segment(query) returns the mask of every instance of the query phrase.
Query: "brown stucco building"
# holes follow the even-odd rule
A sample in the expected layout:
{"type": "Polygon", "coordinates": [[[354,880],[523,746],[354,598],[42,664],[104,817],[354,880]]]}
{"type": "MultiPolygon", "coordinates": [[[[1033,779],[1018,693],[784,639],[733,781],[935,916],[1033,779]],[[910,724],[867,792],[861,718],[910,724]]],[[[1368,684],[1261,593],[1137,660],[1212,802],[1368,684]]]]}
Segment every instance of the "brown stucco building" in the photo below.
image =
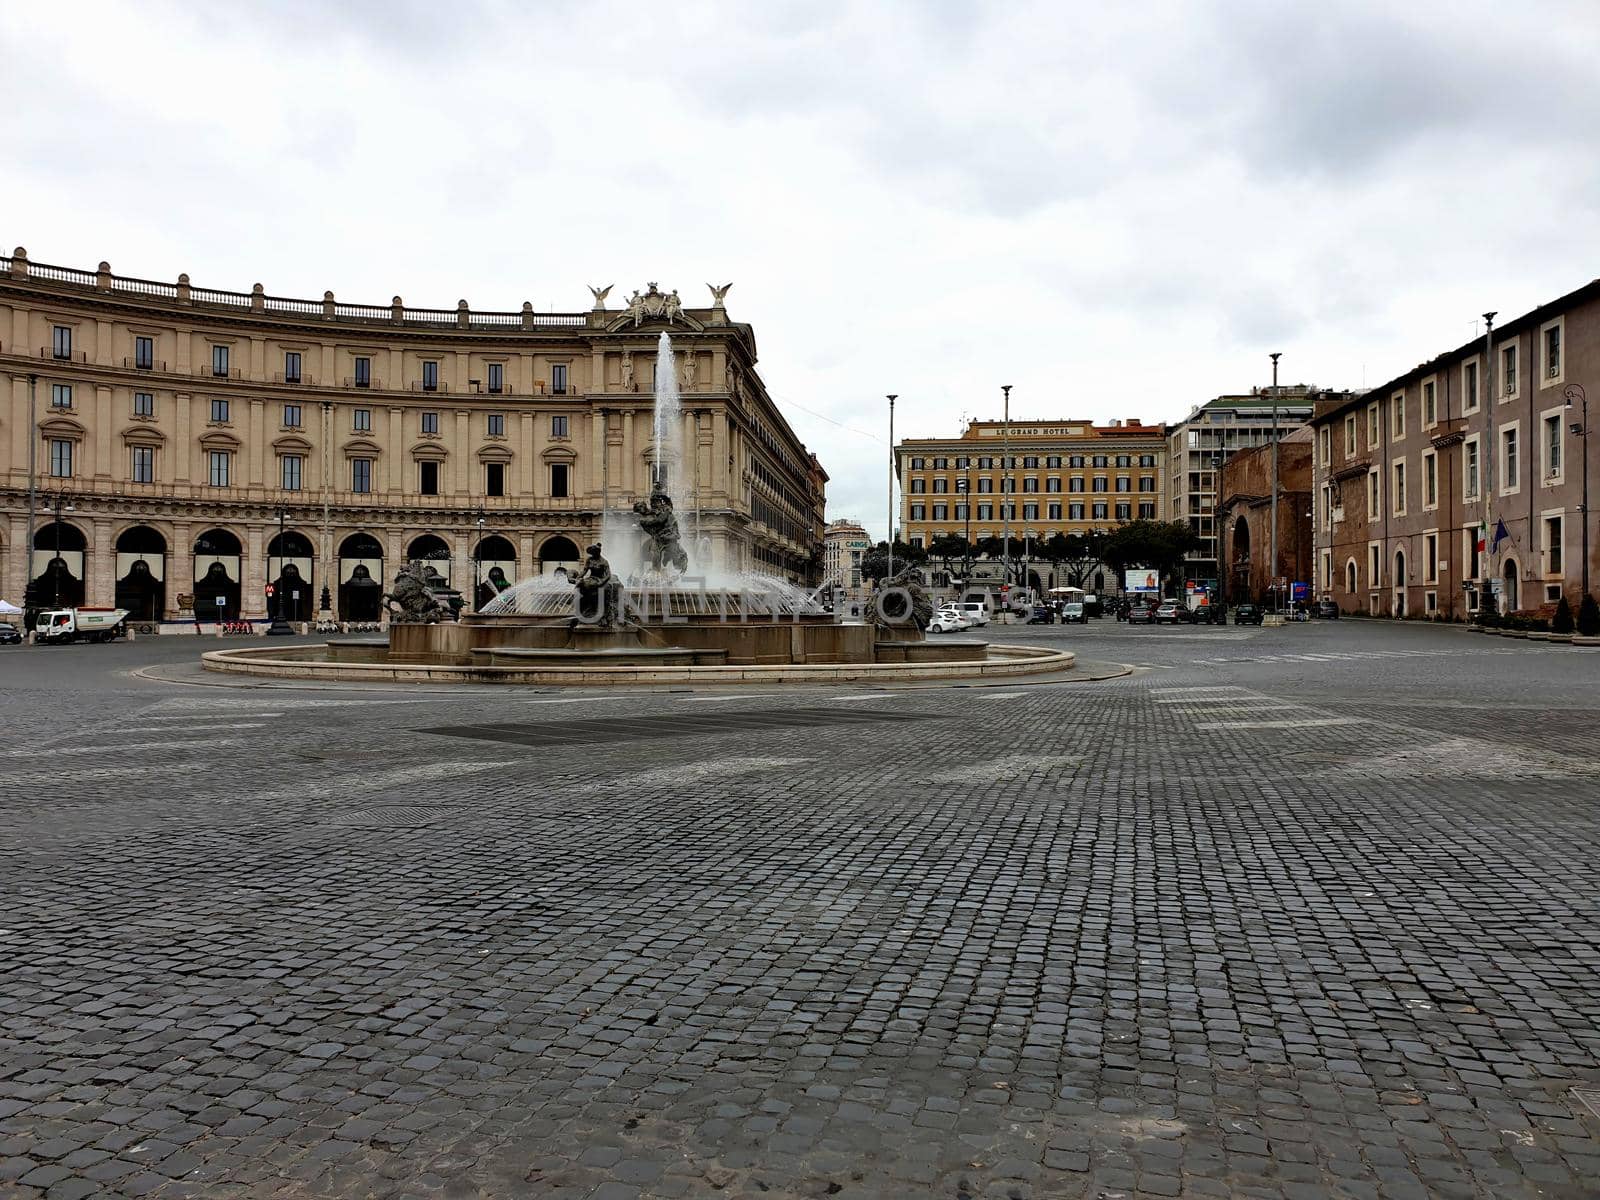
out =
{"type": "Polygon", "coordinates": [[[1318,408],[1313,421],[1317,593],[1333,599],[1343,611],[1459,619],[1476,610],[1487,592],[1501,611],[1538,610],[1565,596],[1575,611],[1600,541],[1586,508],[1585,477],[1593,473],[1597,446],[1584,427],[1584,398],[1600,384],[1600,284],[1598,280],[1506,322],[1362,395],[1318,408]]]}
{"type": "Polygon", "coordinates": [[[1226,570],[1222,583],[1227,603],[1251,601],[1268,604],[1291,599],[1289,591],[1274,592],[1273,584],[1312,583],[1313,548],[1310,503],[1312,492],[1312,429],[1302,425],[1277,442],[1235,454],[1224,463],[1221,473],[1221,500],[1218,507],[1218,529],[1226,570]],[[1272,555],[1271,508],[1273,455],[1277,454],[1278,484],[1277,553],[1272,555]]]}

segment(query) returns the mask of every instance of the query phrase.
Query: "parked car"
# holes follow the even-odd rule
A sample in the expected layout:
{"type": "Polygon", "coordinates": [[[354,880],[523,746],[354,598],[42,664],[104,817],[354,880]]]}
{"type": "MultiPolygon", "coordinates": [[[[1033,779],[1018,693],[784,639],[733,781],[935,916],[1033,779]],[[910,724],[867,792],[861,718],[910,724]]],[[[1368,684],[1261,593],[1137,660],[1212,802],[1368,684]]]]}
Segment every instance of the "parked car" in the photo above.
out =
{"type": "Polygon", "coordinates": [[[946,607],[936,611],[927,628],[927,632],[932,633],[959,632],[971,628],[971,622],[958,608],[946,607]]]}
{"type": "Polygon", "coordinates": [[[1037,605],[1032,607],[1026,623],[1031,625],[1038,624],[1049,624],[1054,623],[1055,617],[1054,610],[1047,605],[1037,605]]]}
{"type": "Polygon", "coordinates": [[[982,602],[963,601],[956,604],[957,608],[968,617],[970,624],[975,627],[982,627],[987,625],[990,619],[988,605],[982,602]]]}
{"type": "Polygon", "coordinates": [[[1151,606],[1139,604],[1130,605],[1125,618],[1129,624],[1154,624],[1154,615],[1156,610],[1151,606]]]}
{"type": "Polygon", "coordinates": [[[1263,618],[1262,610],[1256,605],[1247,603],[1235,605],[1234,614],[1234,624],[1239,625],[1248,624],[1261,625],[1263,618]]]}
{"type": "Polygon", "coordinates": [[[1176,601],[1164,601],[1156,610],[1153,616],[1154,624],[1175,624],[1187,619],[1185,615],[1185,610],[1176,601]]]}
{"type": "Polygon", "coordinates": [[[1199,611],[1203,614],[1202,620],[1208,624],[1227,625],[1227,609],[1225,605],[1219,602],[1214,601],[1199,611]]]}
{"type": "Polygon", "coordinates": [[[1087,623],[1087,619],[1084,604],[1076,602],[1069,602],[1062,605],[1060,619],[1062,623],[1087,623]]]}
{"type": "Polygon", "coordinates": [[[1316,617],[1326,619],[1338,619],[1339,613],[1337,604],[1329,598],[1318,601],[1313,611],[1316,617]]]}
{"type": "Polygon", "coordinates": [[[21,644],[24,640],[20,631],[12,624],[5,622],[0,622],[0,645],[6,645],[21,644]]]}

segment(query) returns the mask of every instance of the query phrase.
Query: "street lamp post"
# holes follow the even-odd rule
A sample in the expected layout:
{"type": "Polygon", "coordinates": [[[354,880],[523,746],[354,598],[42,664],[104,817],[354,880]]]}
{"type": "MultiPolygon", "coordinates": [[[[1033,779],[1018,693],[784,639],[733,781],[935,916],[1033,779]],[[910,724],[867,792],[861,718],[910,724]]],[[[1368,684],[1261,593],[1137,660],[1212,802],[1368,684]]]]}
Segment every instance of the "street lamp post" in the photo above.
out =
{"type": "MultiPolygon", "coordinates": [[[[1278,444],[1279,416],[1278,367],[1281,352],[1272,352],[1270,356],[1272,363],[1271,454],[1271,485],[1269,552],[1269,583],[1275,584],[1277,580],[1279,555],[1278,546],[1279,455],[1278,444]]],[[[1281,588],[1278,595],[1280,610],[1282,595],[1281,588]]]]}
{"type": "MultiPolygon", "coordinates": [[[[37,374],[28,374],[29,409],[28,490],[28,520],[25,555],[26,571],[25,588],[33,579],[34,547],[36,512],[36,461],[39,437],[36,416],[36,398],[37,374]]],[[[23,626],[27,628],[26,619],[32,619],[32,614],[28,614],[23,626]]]]}
{"type": "Polygon", "coordinates": [[[894,576],[893,568],[894,496],[894,488],[897,471],[897,452],[894,442],[894,410],[897,394],[887,394],[889,406],[889,425],[890,465],[888,491],[888,527],[886,533],[887,558],[886,579],[894,576]]]}
{"type": "Polygon", "coordinates": [[[1563,392],[1566,407],[1572,408],[1575,398],[1581,407],[1581,424],[1575,422],[1570,429],[1581,438],[1582,472],[1580,514],[1581,542],[1581,576],[1583,597],[1588,598],[1590,589],[1588,479],[1589,453],[1587,447],[1588,428],[1586,391],[1582,385],[1574,383],[1566,386],[1563,392]]]}
{"type": "Polygon", "coordinates": [[[1007,584],[1011,582],[1013,558],[1009,538],[1009,519],[1011,507],[1011,457],[1009,453],[1009,395],[1012,385],[1002,385],[1003,397],[1001,500],[1003,531],[1002,561],[1003,565],[1002,583],[1007,584]]]}
{"type": "MultiPolygon", "coordinates": [[[[282,593],[282,581],[284,574],[284,561],[287,556],[286,527],[286,509],[281,507],[278,512],[280,531],[278,540],[280,568],[279,578],[276,582],[269,578],[268,583],[273,586],[272,621],[265,633],[270,636],[279,636],[292,635],[294,631],[283,615],[286,598],[282,593]]],[[[268,559],[268,574],[270,577],[270,553],[268,559]]]]}
{"type": "MultiPolygon", "coordinates": [[[[61,541],[62,515],[63,511],[71,511],[72,507],[67,501],[67,494],[64,490],[57,493],[54,503],[54,559],[59,563],[61,559],[61,541]]],[[[60,586],[61,582],[61,569],[53,565],[52,574],[54,585],[54,593],[53,606],[59,608],[61,604],[60,586]]]]}
{"type": "Polygon", "coordinates": [[[474,547],[474,584],[473,607],[474,612],[481,611],[482,606],[481,595],[483,585],[481,559],[486,517],[481,509],[476,519],[477,533],[477,540],[474,547]]]}
{"type": "Polygon", "coordinates": [[[971,478],[971,466],[972,458],[968,455],[965,478],[956,480],[957,487],[963,497],[963,507],[965,515],[965,538],[963,576],[964,586],[970,586],[972,553],[971,540],[972,499],[971,478]]]}

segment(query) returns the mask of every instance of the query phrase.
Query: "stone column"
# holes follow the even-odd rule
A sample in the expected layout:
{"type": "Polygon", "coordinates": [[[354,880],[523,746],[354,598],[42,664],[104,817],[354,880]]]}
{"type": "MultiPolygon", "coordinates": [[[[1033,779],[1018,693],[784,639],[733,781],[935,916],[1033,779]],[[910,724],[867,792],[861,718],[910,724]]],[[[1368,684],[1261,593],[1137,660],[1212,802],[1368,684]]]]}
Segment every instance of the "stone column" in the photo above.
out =
{"type": "Polygon", "coordinates": [[[192,525],[186,521],[175,521],[173,525],[165,562],[166,590],[166,617],[171,618],[178,616],[177,599],[179,594],[187,593],[192,594],[195,588],[192,525]]]}
{"type": "Polygon", "coordinates": [[[112,390],[109,385],[97,384],[94,389],[94,414],[89,435],[94,445],[95,474],[101,479],[130,478],[131,469],[114,475],[113,456],[113,444],[120,441],[113,432],[117,423],[112,418],[112,390]]]}
{"type": "MultiPolygon", "coordinates": [[[[247,529],[243,557],[240,568],[241,580],[241,613],[246,618],[264,618],[268,615],[264,590],[265,580],[265,546],[269,536],[260,520],[252,520],[247,529]]],[[[272,533],[276,533],[275,524],[272,533]]]]}
{"type": "Polygon", "coordinates": [[[112,537],[112,520],[108,517],[93,517],[90,522],[90,556],[85,568],[86,603],[91,606],[110,606],[114,601],[116,563],[112,537]]]}

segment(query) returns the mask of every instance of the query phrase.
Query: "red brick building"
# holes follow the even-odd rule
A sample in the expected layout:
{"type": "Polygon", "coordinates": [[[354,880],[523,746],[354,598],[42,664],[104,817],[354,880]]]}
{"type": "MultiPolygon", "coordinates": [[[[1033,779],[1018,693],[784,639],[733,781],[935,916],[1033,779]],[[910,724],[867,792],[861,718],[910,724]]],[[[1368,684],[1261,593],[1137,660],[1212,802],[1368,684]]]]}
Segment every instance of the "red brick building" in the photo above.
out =
{"type": "Polygon", "coordinates": [[[1217,511],[1217,526],[1224,567],[1222,579],[1225,600],[1230,604],[1250,601],[1273,604],[1272,583],[1312,582],[1313,553],[1311,519],[1313,432],[1308,425],[1290,433],[1274,446],[1270,444],[1236,454],[1225,462],[1221,475],[1221,498],[1217,511]],[[1272,455],[1278,458],[1277,555],[1271,554],[1272,455]]]}

